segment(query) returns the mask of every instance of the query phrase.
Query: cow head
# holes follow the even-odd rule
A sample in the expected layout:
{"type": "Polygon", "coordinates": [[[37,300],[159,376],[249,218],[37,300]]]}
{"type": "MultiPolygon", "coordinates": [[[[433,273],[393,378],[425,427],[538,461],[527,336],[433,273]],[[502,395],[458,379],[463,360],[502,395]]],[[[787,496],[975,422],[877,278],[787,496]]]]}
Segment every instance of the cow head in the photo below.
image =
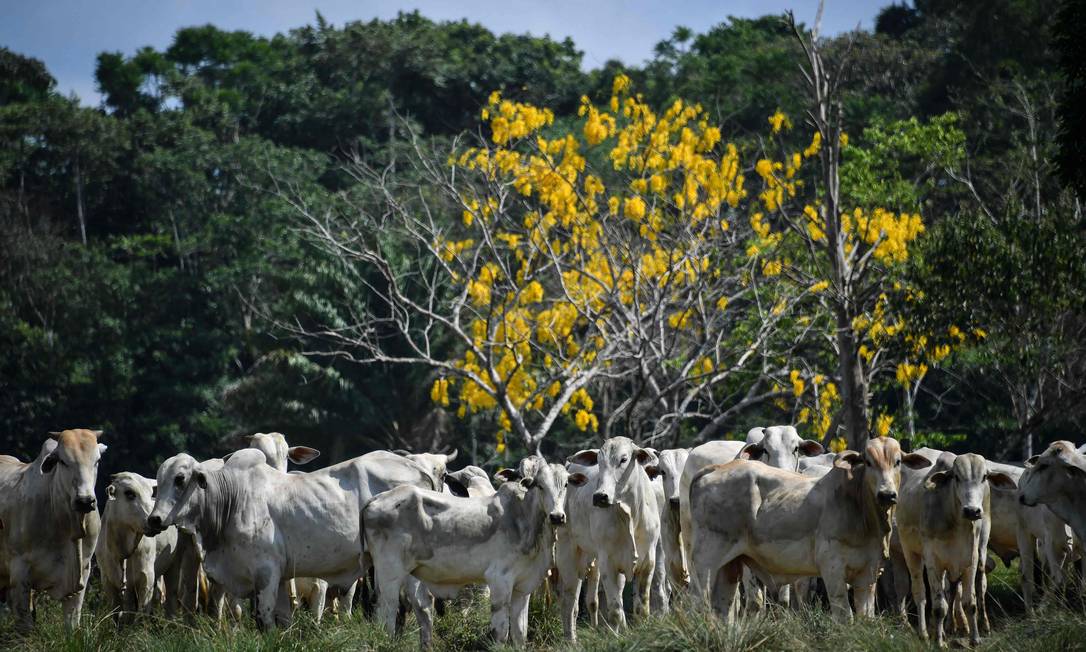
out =
{"type": "Polygon", "coordinates": [[[651,450],[639,447],[631,440],[625,437],[615,437],[607,440],[600,449],[583,450],[568,458],[567,462],[584,466],[598,466],[597,482],[592,504],[597,507],[608,508],[618,502],[617,498],[631,483],[635,473],[644,475],[643,466],[656,466],[658,459],[651,450]]]}
{"type": "Polygon", "coordinates": [[[797,471],[800,457],[823,454],[823,447],[816,441],[802,439],[793,426],[772,426],[767,428],[755,428],[748,433],[747,444],[740,453],[739,458],[758,460],[776,468],[797,471]]]}
{"type": "Polygon", "coordinates": [[[255,433],[248,438],[250,448],[257,449],[264,453],[268,465],[286,473],[288,460],[298,465],[303,465],[319,457],[321,451],[305,446],[289,447],[284,435],[280,433],[255,433]]]}
{"type": "Polygon", "coordinates": [[[567,490],[569,485],[578,486],[583,485],[588,479],[583,473],[570,473],[563,465],[547,463],[541,456],[538,456],[538,463],[530,465],[535,474],[525,477],[516,469],[503,469],[497,474],[505,482],[519,481],[530,492],[535,491],[539,492],[540,506],[546,514],[551,525],[560,526],[566,524],[567,516],[565,511],[567,490]]]}
{"type": "Polygon", "coordinates": [[[88,513],[96,509],[95,488],[99,460],[107,447],[97,441],[103,432],[83,429],[75,429],[50,433],[50,439],[56,443],[54,447],[48,442],[45,444],[53,449],[42,460],[40,469],[43,474],[50,474],[67,493],[73,509],[80,513],[88,513]]]}
{"type": "Polygon", "coordinates": [[[863,453],[847,450],[837,455],[834,461],[834,467],[844,469],[849,473],[862,468],[863,474],[864,492],[875,499],[879,506],[887,509],[897,504],[900,481],[900,472],[902,464],[913,469],[925,468],[931,465],[930,461],[922,456],[912,453],[903,455],[898,440],[888,437],[879,437],[868,440],[863,453]]]}
{"type": "Polygon", "coordinates": [[[111,483],[107,488],[107,500],[109,501],[111,518],[128,529],[137,530],[142,530],[154,506],[157,482],[134,473],[128,472],[123,472],[111,475],[111,483]]]}
{"type": "Polygon", "coordinates": [[[181,453],[168,459],[160,465],[157,474],[157,495],[152,509],[146,520],[144,530],[147,535],[154,536],[170,525],[175,524],[177,507],[192,481],[194,473],[199,464],[191,455],[181,453]]]}
{"type": "Polygon", "coordinates": [[[418,464],[431,476],[435,483],[435,488],[440,489],[444,482],[448,464],[454,461],[458,455],[458,450],[454,449],[452,453],[446,454],[437,454],[431,453],[413,454],[405,450],[397,449],[392,452],[407,458],[418,464]]]}
{"type": "Polygon", "coordinates": [[[1077,451],[1072,443],[1067,441],[1055,441],[1042,454],[1030,458],[1026,463],[1027,468],[1020,479],[1019,488],[1019,499],[1022,504],[1029,506],[1040,504],[1052,504],[1063,498],[1077,495],[1086,484],[1086,457],[1077,451]]]}
{"type": "Polygon", "coordinates": [[[667,449],[658,454],[659,461],[655,467],[656,473],[662,480],[665,497],[671,509],[678,510],[680,503],[680,483],[681,475],[689,454],[689,449],[667,449]]]}
{"type": "Polygon", "coordinates": [[[929,490],[947,489],[952,490],[962,509],[962,517],[971,521],[980,520],[984,515],[984,507],[989,501],[989,485],[1010,489],[1016,488],[1014,479],[1001,472],[990,472],[983,456],[971,454],[956,455],[948,469],[935,470],[928,475],[925,485],[929,490]]]}

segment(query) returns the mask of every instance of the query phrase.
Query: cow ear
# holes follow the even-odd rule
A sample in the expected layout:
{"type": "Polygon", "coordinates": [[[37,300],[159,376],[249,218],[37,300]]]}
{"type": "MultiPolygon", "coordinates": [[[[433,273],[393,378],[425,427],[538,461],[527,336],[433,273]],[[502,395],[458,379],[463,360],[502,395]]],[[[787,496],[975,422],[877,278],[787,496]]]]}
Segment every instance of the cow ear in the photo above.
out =
{"type": "Polygon", "coordinates": [[[818,442],[810,439],[801,441],[799,449],[802,454],[806,456],[813,456],[823,454],[824,450],[823,446],[818,442]]]}
{"type": "Polygon", "coordinates": [[[644,468],[650,480],[654,480],[661,475],[659,467],[655,465],[644,466],[644,468]]]}
{"type": "Polygon", "coordinates": [[[835,467],[850,470],[855,467],[863,465],[865,463],[862,455],[856,451],[846,450],[838,454],[834,460],[833,465],[835,467]]]}
{"type": "Polygon", "coordinates": [[[1037,462],[1040,456],[1038,455],[1034,455],[1024,462],[1024,466],[1027,468],[1033,467],[1037,462]]]}
{"type": "Polygon", "coordinates": [[[637,448],[635,452],[635,458],[640,465],[645,466],[658,463],[658,457],[653,449],[649,448],[637,448]]]}
{"type": "Polygon", "coordinates": [[[510,482],[518,480],[522,477],[520,473],[517,470],[509,468],[505,468],[498,471],[495,475],[495,479],[501,482],[510,482]]]}
{"type": "Polygon", "coordinates": [[[157,499],[158,495],[158,486],[157,481],[151,481],[151,497],[157,499]]]}
{"type": "Polygon", "coordinates": [[[577,464],[583,466],[595,466],[598,462],[598,449],[588,449],[586,450],[582,450],[567,459],[567,463],[577,464]]]}
{"type": "Polygon", "coordinates": [[[108,448],[108,446],[104,444],[99,443],[98,445],[97,443],[98,452],[100,456],[105,453],[105,452],[108,448]]]}
{"type": "Polygon", "coordinates": [[[934,489],[942,486],[948,483],[951,476],[947,471],[937,471],[929,475],[925,483],[925,487],[929,489],[934,489]]]}
{"type": "Polygon", "coordinates": [[[109,501],[115,499],[116,487],[112,484],[108,485],[106,490],[109,501]]]}
{"type": "Polygon", "coordinates": [[[320,456],[320,451],[316,449],[305,446],[295,446],[288,449],[288,459],[292,462],[298,465],[302,465],[312,461],[320,456]]]}
{"type": "Polygon", "coordinates": [[[569,475],[567,482],[571,485],[576,486],[581,486],[585,484],[588,480],[588,476],[580,472],[576,472],[569,475]]]}
{"type": "Polygon", "coordinates": [[[904,465],[909,468],[914,470],[926,468],[932,465],[932,462],[924,456],[914,453],[909,453],[901,458],[904,465]]]}
{"type": "Polygon", "coordinates": [[[737,457],[737,459],[752,460],[758,460],[764,454],[764,447],[761,442],[746,444],[737,457]]]}
{"type": "Polygon", "coordinates": [[[46,456],[41,465],[41,473],[46,474],[51,473],[54,469],[59,461],[59,457],[55,453],[51,453],[46,456]]]}
{"type": "Polygon", "coordinates": [[[403,449],[395,449],[391,451],[391,452],[397,455],[405,457],[410,455],[412,454],[408,451],[403,449]]]}
{"type": "Polygon", "coordinates": [[[526,488],[530,488],[535,486],[535,479],[530,477],[525,477],[520,479],[520,484],[526,488]]]}
{"type": "Polygon", "coordinates": [[[238,451],[233,451],[231,452],[226,454],[221,458],[224,463],[225,463],[238,451]]]}
{"type": "Polygon", "coordinates": [[[990,485],[997,488],[1012,490],[1017,488],[1017,485],[1014,479],[1008,474],[1000,472],[996,472],[994,473],[989,473],[987,478],[990,485]]]}
{"type": "Polygon", "coordinates": [[[199,488],[203,489],[207,489],[207,478],[206,474],[202,471],[196,471],[193,476],[195,479],[199,488]]]}

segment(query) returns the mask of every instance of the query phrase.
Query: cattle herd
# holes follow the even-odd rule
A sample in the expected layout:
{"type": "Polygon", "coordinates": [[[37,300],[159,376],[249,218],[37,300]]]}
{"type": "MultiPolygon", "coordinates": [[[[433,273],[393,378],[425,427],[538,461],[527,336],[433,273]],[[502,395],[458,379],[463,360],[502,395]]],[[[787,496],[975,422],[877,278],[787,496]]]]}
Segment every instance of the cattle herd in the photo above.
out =
{"type": "Polygon", "coordinates": [[[751,429],[745,441],[713,441],[691,449],[653,450],[624,437],[609,438],[597,449],[581,450],[559,465],[534,454],[491,478],[478,466],[448,471],[453,455],[376,451],[310,473],[287,472],[288,461],[303,465],[320,454],[304,446],[289,447],[282,434],[255,434],[247,447],[223,458],[199,461],[183,452],[164,461],[153,480],[127,471],[112,476],[100,516],[95,495],[98,461],[106,449],[97,431],[69,430],[51,434],[32,463],[0,455],[0,595],[21,628],[33,627],[35,592],[60,601],[68,629],[77,627],[94,559],[104,595],[120,623],[157,608],[169,615],[205,611],[219,618],[241,618],[245,599],[259,628],[284,626],[303,602],[319,620],[327,607],[349,617],[358,585],[372,569],[377,618],[394,633],[405,608],[414,611],[423,647],[431,645],[435,598],[453,598],[464,586],[482,585],[490,596],[492,632],[498,641],[526,642],[529,599],[537,591],[557,596],[566,638],[574,642],[581,602],[593,627],[603,619],[609,628],[625,627],[624,586],[630,581],[634,616],[668,610],[671,599],[686,591],[730,622],[770,600],[799,604],[822,586],[833,616],[844,621],[875,614],[877,593],[891,612],[915,614],[917,634],[927,639],[929,610],[936,643],[944,646],[947,627],[960,628],[975,642],[989,628],[985,600],[990,551],[1007,563],[1019,555],[1027,611],[1038,601],[1033,566],[1042,566],[1050,588],[1064,585],[1086,535],[1086,456],[1070,442],[1058,441],[1020,467],[924,448],[906,454],[894,438],[871,438],[863,451],[824,452],[820,443],[801,439],[791,425],[751,429]]]}

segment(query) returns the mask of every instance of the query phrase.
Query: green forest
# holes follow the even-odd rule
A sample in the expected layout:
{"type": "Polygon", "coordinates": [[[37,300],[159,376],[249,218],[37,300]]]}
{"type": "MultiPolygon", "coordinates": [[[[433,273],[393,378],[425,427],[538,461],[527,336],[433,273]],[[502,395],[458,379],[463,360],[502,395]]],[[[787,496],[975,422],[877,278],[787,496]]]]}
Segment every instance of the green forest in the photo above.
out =
{"type": "MultiPolygon", "coordinates": [[[[588,71],[574,41],[496,33],[466,21],[437,23],[418,13],[333,26],[323,18],[270,38],[205,26],[180,29],[167,49],[99,53],[95,70],[103,104],[92,108],[61,94],[44,63],[0,47],[0,451],[32,460],[48,430],[100,428],[109,447],[99,478],[124,469],[151,475],[164,458],[182,450],[201,458],[232,451],[250,433],[276,431],[322,451],[322,465],[377,449],[456,450],[472,464],[512,464],[535,446],[556,457],[621,433],[663,448],[744,435],[751,426],[786,422],[829,445],[859,429],[1001,459],[1024,459],[1057,438],[1078,441],[1086,402],[1086,231],[1081,202],[1086,193],[1086,12],[1080,3],[1050,0],[918,1],[881,10],[873,29],[818,39],[835,87],[841,132],[839,204],[859,221],[919,215],[897,253],[880,249],[889,237],[866,241],[879,268],[850,298],[851,322],[834,321],[833,303],[843,290],[826,275],[810,245],[821,232],[787,236],[789,218],[753,201],[758,193],[798,194],[794,216],[829,199],[813,174],[818,159],[805,43],[784,17],[734,18],[709,28],[678,29],[639,67],[612,62],[588,71]],[[517,222],[534,190],[478,173],[475,155],[489,143],[510,144],[525,121],[530,146],[557,153],[567,131],[584,140],[581,163],[610,188],[634,188],[611,196],[624,224],[658,215],[639,195],[666,183],[608,163],[624,125],[617,103],[690,124],[704,156],[728,162],[750,189],[716,199],[711,220],[728,222],[703,236],[696,291],[671,293],[652,311],[667,334],[660,349],[613,326],[627,298],[569,319],[561,359],[510,370],[481,364],[438,314],[443,306],[541,306],[530,318],[559,320],[564,273],[497,282],[484,262],[468,267],[468,285],[453,267],[473,245],[463,234],[504,209],[469,197],[518,197],[517,222]],[[859,382],[849,402],[838,397],[843,341],[855,347],[859,382]],[[773,181],[786,168],[808,184],[773,181]],[[427,233],[411,228],[424,213],[427,233]]],[[[610,245],[643,260],[667,225],[616,238],[610,245]]],[[[512,352],[509,320],[474,339],[512,352]]],[[[507,228],[493,260],[520,260],[517,233],[507,228]]],[[[690,252],[675,236],[668,246],[690,252]]]]}

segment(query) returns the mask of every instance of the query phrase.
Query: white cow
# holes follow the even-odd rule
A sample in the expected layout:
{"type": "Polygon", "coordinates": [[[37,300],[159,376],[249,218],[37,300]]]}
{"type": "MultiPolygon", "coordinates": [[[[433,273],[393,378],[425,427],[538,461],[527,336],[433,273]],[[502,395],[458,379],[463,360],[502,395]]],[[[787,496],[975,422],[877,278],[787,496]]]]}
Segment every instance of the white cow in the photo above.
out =
{"type": "Polygon", "coordinates": [[[680,512],[681,478],[691,449],[667,449],[659,453],[658,473],[661,480],[667,507],[661,517],[661,538],[666,560],[666,577],[672,590],[684,589],[688,583],[688,573],[682,547],[682,533],[680,523],[680,512]]]}
{"type": "MultiPolygon", "coordinates": [[[[571,490],[566,504],[572,524],[560,532],[556,544],[555,560],[559,573],[563,623],[567,639],[575,642],[577,605],[582,581],[588,574],[594,559],[604,589],[608,622],[615,627],[625,627],[622,594],[627,578],[632,577],[635,583],[635,613],[647,615],[650,608],[650,590],[656,563],[655,557],[660,534],[660,512],[652,483],[643,467],[656,465],[657,458],[650,450],[639,447],[626,437],[617,437],[606,440],[599,450],[582,450],[568,459],[569,464],[596,468],[586,483],[571,490]]],[[[594,592],[589,581],[589,597],[594,592]]]]}
{"type": "MultiPolygon", "coordinates": [[[[774,468],[796,471],[804,459],[824,454],[822,445],[815,441],[802,439],[794,427],[790,426],[754,427],[748,431],[745,442],[729,441],[712,441],[690,450],[680,481],[680,528],[682,532],[689,532],[691,527],[689,503],[689,489],[692,479],[701,469],[713,464],[721,464],[740,458],[760,461],[774,468]]],[[[746,590],[748,608],[761,608],[765,601],[764,590],[754,579],[748,571],[744,571],[744,583],[746,590]]],[[[783,602],[788,603],[791,588],[783,581],[769,585],[778,587],[778,598],[783,602]]],[[[690,548],[689,537],[683,537],[683,550],[688,568],[689,564],[690,548]]]]}
{"type": "Polygon", "coordinates": [[[171,527],[153,537],[145,537],[143,529],[154,503],[156,482],[132,472],[123,472],[112,475],[107,491],[107,500],[102,516],[101,530],[95,554],[102,581],[103,592],[108,604],[118,612],[152,612],[158,579],[163,578],[166,616],[172,616],[176,612],[181,568],[177,529],[171,527]]]}
{"type": "Polygon", "coordinates": [[[43,591],[62,603],[66,628],[70,631],[78,626],[93,553],[101,525],[94,492],[99,458],[107,447],[97,441],[101,431],[75,429],[51,434],[43,445],[37,458],[28,464],[6,455],[0,458],[0,593],[6,590],[8,603],[22,630],[33,626],[32,591],[43,591]]]}
{"type": "Polygon", "coordinates": [[[542,463],[535,475],[504,483],[493,496],[464,498],[408,486],[398,487],[375,498],[362,512],[367,550],[373,556],[379,599],[378,617],[388,632],[394,633],[399,595],[411,575],[423,584],[410,592],[420,624],[420,642],[425,649],[432,643],[432,596],[451,598],[466,584],[486,583],[491,597],[491,627],[499,644],[510,638],[520,647],[526,643],[529,596],[540,584],[552,562],[553,529],[566,523],[565,498],[567,483],[584,482],[584,476],[570,475],[561,465],[542,463]]]}
{"type": "Polygon", "coordinates": [[[1082,509],[1086,501],[1086,458],[1070,441],[1055,441],[1041,454],[1033,457],[1026,462],[1027,470],[1023,473],[1019,485],[1019,501],[1026,506],[1045,505],[1070,526],[1078,541],[1086,541],[1086,510],[1082,509]]]}
{"type": "Polygon", "coordinates": [[[717,610],[731,621],[737,616],[732,608],[744,564],[762,581],[822,576],[836,618],[851,620],[848,590],[851,585],[858,613],[873,616],[875,583],[888,543],[902,464],[922,467],[931,463],[919,456],[902,455],[897,441],[889,438],[870,439],[863,453],[848,451],[838,454],[833,470],[819,479],[745,460],[738,460],[701,469],[690,484],[690,499],[692,516],[690,573],[695,593],[707,600],[711,597],[717,610]]]}
{"type": "Polygon", "coordinates": [[[905,560],[911,579],[912,591],[918,614],[917,630],[922,639],[927,640],[925,574],[932,596],[937,645],[944,647],[944,624],[948,609],[947,591],[950,586],[960,583],[961,598],[968,622],[971,642],[975,645],[981,640],[977,611],[985,612],[986,577],[984,571],[991,523],[989,486],[1014,487],[1014,480],[1001,472],[990,472],[983,457],[975,454],[955,455],[945,452],[926,474],[909,474],[903,483],[896,524],[905,560]]]}
{"type": "Polygon", "coordinates": [[[419,465],[386,451],[378,451],[307,474],[288,474],[269,467],[262,452],[250,449],[235,452],[221,469],[211,472],[189,458],[186,464],[173,466],[173,477],[159,477],[160,494],[146,527],[152,533],[170,524],[198,533],[205,555],[204,565],[209,577],[222,585],[232,595],[254,595],[254,612],[260,628],[273,629],[282,580],[294,575],[321,578],[342,589],[350,588],[364,572],[360,523],[361,510],[376,495],[403,483],[432,488],[432,479],[419,465]],[[171,483],[180,493],[166,501],[165,483],[171,483]]]}

